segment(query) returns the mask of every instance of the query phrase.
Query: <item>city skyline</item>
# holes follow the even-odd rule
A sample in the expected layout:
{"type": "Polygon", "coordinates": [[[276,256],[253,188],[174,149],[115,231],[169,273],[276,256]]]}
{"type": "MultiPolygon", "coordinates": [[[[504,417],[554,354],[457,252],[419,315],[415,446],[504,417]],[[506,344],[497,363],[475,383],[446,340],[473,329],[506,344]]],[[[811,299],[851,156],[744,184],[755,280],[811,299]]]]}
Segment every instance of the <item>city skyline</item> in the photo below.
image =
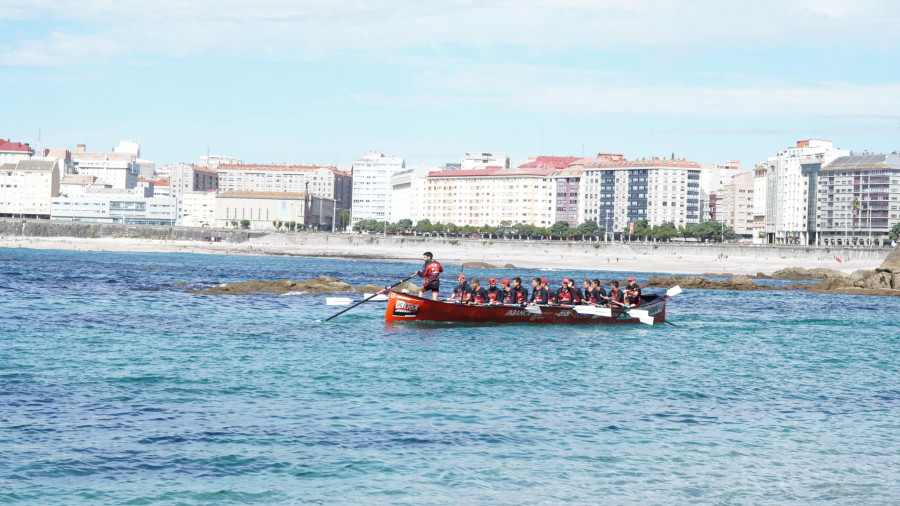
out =
{"type": "Polygon", "coordinates": [[[6,2],[0,9],[0,22],[7,37],[0,44],[0,82],[7,98],[2,137],[38,146],[108,150],[123,138],[141,141],[143,157],[159,163],[194,162],[205,153],[229,155],[255,164],[304,162],[349,164],[371,150],[405,158],[408,165],[457,162],[465,152],[506,152],[516,165],[532,155],[591,156],[599,152],[620,152],[630,159],[672,155],[707,164],[738,158],[747,169],[804,138],[825,138],[846,149],[890,152],[900,148],[900,76],[892,63],[898,48],[898,7],[888,2],[768,2],[673,6],[665,2],[583,4],[577,1],[496,3],[460,2],[420,5],[386,1],[360,6],[347,2],[307,3],[186,2],[178,3],[37,2],[6,2]]]}

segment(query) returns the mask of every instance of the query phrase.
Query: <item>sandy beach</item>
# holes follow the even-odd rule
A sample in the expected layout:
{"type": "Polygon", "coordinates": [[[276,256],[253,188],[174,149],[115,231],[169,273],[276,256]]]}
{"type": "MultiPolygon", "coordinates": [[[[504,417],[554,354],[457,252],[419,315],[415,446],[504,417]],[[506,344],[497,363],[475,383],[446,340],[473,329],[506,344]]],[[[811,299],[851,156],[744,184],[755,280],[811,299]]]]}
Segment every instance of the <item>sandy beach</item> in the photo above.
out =
{"type": "Polygon", "coordinates": [[[408,261],[412,264],[418,264],[424,251],[432,251],[436,259],[449,266],[470,262],[484,262],[499,267],[509,264],[523,268],[608,270],[628,272],[665,272],[683,274],[724,273],[741,274],[772,273],[785,267],[828,268],[849,272],[859,269],[873,269],[880,265],[891,250],[870,250],[734,245],[554,242],[396,237],[318,234],[272,234],[240,243],[118,238],[43,238],[8,236],[0,237],[0,248],[21,248],[96,251],[258,255],[278,255],[408,261]]]}

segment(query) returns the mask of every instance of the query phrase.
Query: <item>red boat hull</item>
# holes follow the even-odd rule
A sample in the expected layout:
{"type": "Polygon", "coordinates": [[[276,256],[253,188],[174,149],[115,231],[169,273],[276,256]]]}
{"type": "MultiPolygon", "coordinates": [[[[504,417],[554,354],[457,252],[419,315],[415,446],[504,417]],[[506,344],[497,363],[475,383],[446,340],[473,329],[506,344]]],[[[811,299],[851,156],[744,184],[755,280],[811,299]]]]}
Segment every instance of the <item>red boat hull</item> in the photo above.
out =
{"type": "MultiPolygon", "coordinates": [[[[522,323],[545,324],[627,324],[640,323],[639,319],[614,308],[611,316],[578,313],[571,306],[540,306],[540,313],[533,313],[520,306],[503,305],[473,306],[427,299],[391,291],[388,295],[388,300],[385,316],[386,322],[447,322],[470,323],[522,323]]],[[[658,322],[665,321],[665,306],[667,297],[659,297],[651,302],[634,309],[646,310],[658,322]]]]}

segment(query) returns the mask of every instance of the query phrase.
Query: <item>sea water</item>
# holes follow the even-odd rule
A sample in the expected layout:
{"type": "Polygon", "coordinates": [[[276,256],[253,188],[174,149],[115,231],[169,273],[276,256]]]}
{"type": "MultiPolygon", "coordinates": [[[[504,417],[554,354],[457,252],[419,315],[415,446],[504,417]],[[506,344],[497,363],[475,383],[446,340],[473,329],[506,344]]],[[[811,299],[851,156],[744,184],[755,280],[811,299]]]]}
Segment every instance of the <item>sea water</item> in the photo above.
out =
{"type": "MultiPolygon", "coordinates": [[[[384,325],[384,303],[367,303],[327,323],[323,320],[341,309],[324,305],[324,295],[203,296],[187,290],[247,279],[307,279],[324,274],[355,284],[392,284],[419,269],[419,264],[294,258],[0,249],[0,502],[44,504],[271,503],[755,503],[897,503],[900,499],[900,299],[787,292],[686,291],[669,302],[668,317],[676,326],[384,325]]],[[[553,275],[620,280],[631,274],[583,268],[553,275]]],[[[531,278],[540,270],[467,270],[470,276],[531,278]]],[[[459,266],[446,265],[444,292],[448,292],[459,266]]]]}

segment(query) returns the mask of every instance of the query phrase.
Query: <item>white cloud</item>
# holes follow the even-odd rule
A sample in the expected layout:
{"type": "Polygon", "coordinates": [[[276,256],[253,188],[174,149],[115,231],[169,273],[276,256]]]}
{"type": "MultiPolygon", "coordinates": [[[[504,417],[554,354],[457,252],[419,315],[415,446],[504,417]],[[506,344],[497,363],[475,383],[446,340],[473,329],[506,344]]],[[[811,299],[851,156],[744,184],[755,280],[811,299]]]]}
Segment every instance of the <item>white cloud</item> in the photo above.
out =
{"type": "MultiPolygon", "coordinates": [[[[0,19],[33,18],[43,20],[55,36],[22,41],[7,52],[36,56],[36,64],[49,65],[77,56],[69,50],[72,45],[90,46],[103,39],[112,49],[101,54],[126,58],[143,55],[182,56],[220,51],[263,51],[304,56],[347,50],[375,52],[455,45],[480,50],[513,46],[539,52],[573,50],[592,52],[613,51],[627,47],[652,48],[662,51],[685,50],[712,45],[744,47],[790,45],[815,48],[881,44],[885,50],[897,47],[900,34],[895,28],[900,22],[896,1],[790,0],[672,2],[667,0],[630,1],[532,0],[406,2],[397,0],[375,0],[363,3],[347,0],[319,1],[273,0],[205,0],[160,2],[156,0],[12,1],[0,5],[0,19]]],[[[21,62],[21,58],[5,59],[5,65],[21,62]]]]}

